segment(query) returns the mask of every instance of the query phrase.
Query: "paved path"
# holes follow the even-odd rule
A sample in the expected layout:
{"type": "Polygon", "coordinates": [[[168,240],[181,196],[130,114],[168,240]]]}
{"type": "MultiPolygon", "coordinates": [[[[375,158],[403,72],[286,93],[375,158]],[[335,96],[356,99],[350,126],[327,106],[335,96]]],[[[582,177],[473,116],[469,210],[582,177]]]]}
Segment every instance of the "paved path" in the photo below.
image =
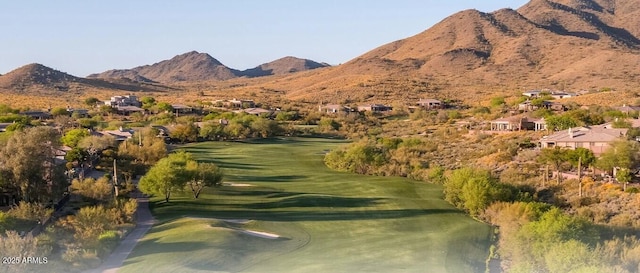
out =
{"type": "Polygon", "coordinates": [[[140,240],[154,224],[155,220],[151,214],[148,205],[149,200],[140,193],[136,193],[137,196],[138,206],[136,213],[137,225],[120,243],[117,247],[103,263],[100,267],[84,272],[87,273],[114,273],[118,270],[140,240]]]}

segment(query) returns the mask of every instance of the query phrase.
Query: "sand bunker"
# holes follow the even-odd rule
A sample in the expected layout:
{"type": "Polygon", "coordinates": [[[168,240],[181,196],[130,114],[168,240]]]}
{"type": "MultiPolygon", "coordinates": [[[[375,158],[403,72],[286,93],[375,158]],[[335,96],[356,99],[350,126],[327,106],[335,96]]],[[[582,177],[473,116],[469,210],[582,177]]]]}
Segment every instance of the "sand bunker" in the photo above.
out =
{"type": "Polygon", "coordinates": [[[238,231],[239,231],[246,234],[258,237],[269,239],[275,239],[280,238],[280,236],[276,234],[264,232],[250,230],[238,229],[238,231]]]}
{"type": "Polygon", "coordinates": [[[241,187],[250,187],[254,185],[243,183],[237,183],[225,182],[224,181],[223,186],[241,187]]]}

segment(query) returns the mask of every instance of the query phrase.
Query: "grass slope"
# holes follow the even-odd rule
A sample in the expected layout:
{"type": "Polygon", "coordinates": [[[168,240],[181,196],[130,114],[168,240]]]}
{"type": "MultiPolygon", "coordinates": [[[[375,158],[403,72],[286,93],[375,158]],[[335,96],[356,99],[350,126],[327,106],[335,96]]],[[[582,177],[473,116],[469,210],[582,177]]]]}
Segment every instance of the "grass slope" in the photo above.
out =
{"type": "Polygon", "coordinates": [[[186,195],[177,197],[167,204],[158,199],[152,205],[152,210],[159,222],[142,240],[119,272],[197,272],[202,271],[245,272],[484,272],[484,260],[488,252],[490,228],[471,219],[442,200],[441,187],[398,178],[364,176],[333,171],[325,167],[322,161],[324,153],[344,143],[336,140],[296,138],[244,143],[200,143],[184,147],[200,160],[214,162],[226,170],[226,183],[254,185],[249,187],[229,186],[209,190],[197,201],[186,195]],[[264,238],[242,232],[243,229],[280,235],[278,238],[264,238]],[[218,219],[248,219],[252,221],[236,223],[224,221],[218,219]]]}

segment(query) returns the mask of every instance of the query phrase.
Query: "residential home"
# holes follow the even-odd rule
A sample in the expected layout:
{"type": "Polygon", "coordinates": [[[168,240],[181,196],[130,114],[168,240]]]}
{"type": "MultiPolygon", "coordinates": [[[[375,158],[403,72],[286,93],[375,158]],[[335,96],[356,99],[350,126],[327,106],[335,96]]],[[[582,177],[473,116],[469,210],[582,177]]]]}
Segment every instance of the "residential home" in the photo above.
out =
{"type": "Polygon", "coordinates": [[[68,106],[67,110],[73,117],[74,113],[76,115],[83,118],[89,117],[89,110],[85,109],[77,109],[69,108],[68,106]]]}
{"type": "Polygon", "coordinates": [[[530,90],[532,91],[523,92],[522,95],[528,97],[532,98],[536,98],[541,97],[545,95],[548,95],[556,99],[568,98],[577,96],[578,95],[574,93],[570,93],[562,91],[537,90],[530,90]]]}
{"type": "Polygon", "coordinates": [[[20,115],[23,115],[35,120],[42,120],[51,119],[52,117],[52,115],[47,111],[23,111],[25,112],[21,112],[20,115]]]}
{"type": "Polygon", "coordinates": [[[146,111],[146,110],[137,106],[116,106],[115,109],[116,113],[117,113],[121,115],[129,115],[136,112],[144,114],[146,111]]]}
{"type": "Polygon", "coordinates": [[[540,147],[545,148],[559,147],[572,149],[581,148],[585,148],[591,150],[596,155],[600,155],[609,147],[612,142],[625,137],[628,129],[620,129],[608,128],[605,126],[594,126],[590,127],[577,127],[557,132],[551,135],[545,136],[540,140],[540,147]]]}
{"type": "Polygon", "coordinates": [[[6,128],[12,124],[14,123],[0,123],[0,132],[6,132],[6,128]]]}
{"type": "Polygon", "coordinates": [[[337,104],[328,104],[324,106],[319,106],[319,111],[325,113],[339,113],[344,112],[342,113],[347,113],[351,111],[351,108],[347,107],[337,104]]]}
{"type": "Polygon", "coordinates": [[[124,141],[133,137],[134,131],[130,129],[124,129],[121,127],[117,130],[110,130],[100,131],[96,132],[99,133],[103,135],[108,135],[112,136],[118,141],[124,141]]]}
{"type": "Polygon", "coordinates": [[[531,100],[526,100],[528,101],[523,102],[518,105],[518,110],[527,112],[528,111],[534,111],[541,108],[550,110],[555,111],[564,111],[568,109],[562,104],[557,102],[545,101],[543,101],[541,105],[534,105],[531,100]]]}
{"type": "Polygon", "coordinates": [[[428,109],[443,109],[444,107],[444,105],[442,101],[434,99],[420,99],[417,103],[417,105],[423,108],[428,109]]]}
{"type": "Polygon", "coordinates": [[[142,103],[138,100],[137,96],[131,95],[128,95],[124,96],[115,96],[111,97],[111,99],[104,102],[105,104],[110,106],[113,107],[130,106],[134,106],[138,107],[142,106],[142,103]]]}
{"type": "Polygon", "coordinates": [[[372,112],[382,112],[391,111],[393,107],[380,104],[367,104],[369,105],[364,105],[358,106],[357,110],[361,112],[367,111],[372,112]]]}
{"type": "Polygon", "coordinates": [[[623,104],[624,105],[615,109],[618,110],[627,115],[628,115],[635,112],[640,112],[640,106],[634,106],[623,104]]]}
{"type": "Polygon", "coordinates": [[[244,100],[240,99],[240,100],[234,98],[226,103],[227,106],[233,108],[254,108],[255,106],[255,102],[252,100],[244,100]]]}
{"type": "Polygon", "coordinates": [[[193,108],[186,105],[178,104],[173,104],[171,105],[174,111],[174,113],[179,114],[189,114],[193,112],[193,108]]]}
{"type": "Polygon", "coordinates": [[[491,122],[491,131],[518,131],[522,130],[543,131],[547,129],[545,119],[538,119],[525,116],[521,115],[516,115],[518,116],[514,116],[497,119],[491,122]]]}

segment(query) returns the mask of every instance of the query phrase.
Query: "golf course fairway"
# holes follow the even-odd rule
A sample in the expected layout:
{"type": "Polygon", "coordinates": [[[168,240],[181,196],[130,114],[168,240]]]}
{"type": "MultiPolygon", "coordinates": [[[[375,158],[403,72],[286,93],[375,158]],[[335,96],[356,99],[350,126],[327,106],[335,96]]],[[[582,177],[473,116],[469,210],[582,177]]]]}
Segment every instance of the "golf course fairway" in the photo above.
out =
{"type": "Polygon", "coordinates": [[[169,203],[165,203],[163,197],[151,199],[150,207],[158,222],[140,241],[118,272],[124,273],[145,272],[439,272],[485,272],[484,262],[489,252],[491,228],[467,216],[442,199],[442,187],[403,178],[368,176],[337,172],[327,168],[323,162],[324,153],[347,143],[340,140],[312,138],[283,138],[246,142],[209,142],[192,144],[182,147],[200,161],[215,163],[225,170],[224,186],[205,190],[197,200],[188,192],[173,195],[169,203]]]}

